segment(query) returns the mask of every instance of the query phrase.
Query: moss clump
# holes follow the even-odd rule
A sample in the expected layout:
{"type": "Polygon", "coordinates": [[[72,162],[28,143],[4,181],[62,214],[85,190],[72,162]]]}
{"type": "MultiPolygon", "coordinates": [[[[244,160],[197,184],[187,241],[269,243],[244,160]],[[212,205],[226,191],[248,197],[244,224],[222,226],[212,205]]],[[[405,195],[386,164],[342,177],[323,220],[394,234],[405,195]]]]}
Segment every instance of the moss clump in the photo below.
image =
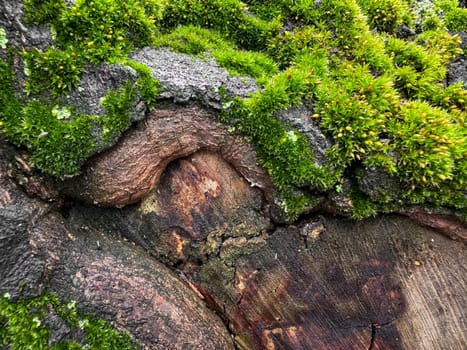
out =
{"type": "Polygon", "coordinates": [[[286,19],[289,14],[292,7],[295,1],[293,0],[247,0],[243,2],[248,5],[248,9],[254,13],[258,17],[265,20],[271,20],[273,19],[282,20],[286,19]]]}
{"type": "Polygon", "coordinates": [[[73,350],[88,349],[133,349],[138,349],[129,336],[118,332],[105,322],[82,314],[76,308],[76,302],[70,302],[66,304],[60,303],[54,295],[48,294],[38,297],[14,301],[10,299],[10,295],[6,294],[0,298],[0,346],[7,347],[12,350],[35,349],[48,349],[52,350],[67,349],[73,350]],[[71,340],[64,340],[57,344],[49,345],[49,330],[46,324],[46,315],[52,315],[60,317],[72,330],[84,332],[86,344],[80,344],[71,340]]]}
{"type": "Polygon", "coordinates": [[[62,16],[52,23],[56,32],[56,44],[66,51],[74,50],[79,52],[92,62],[106,61],[110,58],[123,57],[135,47],[141,47],[152,43],[157,32],[156,24],[161,18],[163,6],[161,1],[137,1],[109,0],[83,1],[77,0],[73,6],[62,12],[62,16]]]}
{"type": "Polygon", "coordinates": [[[8,39],[6,37],[6,33],[4,29],[0,27],[0,49],[6,49],[6,46],[8,42],[8,39]]]}
{"type": "MultiPolygon", "coordinates": [[[[157,93],[157,83],[153,81],[147,68],[127,60],[125,55],[141,45],[166,46],[177,51],[214,59],[233,74],[254,76],[262,89],[248,98],[226,101],[222,120],[241,132],[256,146],[260,160],[282,192],[284,207],[293,219],[317,197],[337,191],[346,178],[354,186],[349,193],[354,205],[354,216],[360,217],[400,207],[402,203],[447,206],[466,212],[465,181],[465,142],[466,92],[463,83],[445,87],[446,66],[461,53],[459,38],[446,30],[461,30],[463,12],[454,0],[439,1],[423,8],[413,8],[417,2],[401,0],[297,0],[250,0],[242,2],[237,0],[182,1],[112,0],[77,1],[64,9],[62,1],[27,1],[30,18],[38,23],[51,22],[57,45],[45,52],[27,52],[25,57],[29,74],[27,89],[38,96],[46,89],[51,96],[63,94],[76,83],[86,64],[102,62],[119,62],[137,69],[141,77],[136,87],[127,86],[111,94],[103,101],[110,118],[100,124],[110,140],[129,124],[128,111],[132,97],[139,93],[149,102],[153,102],[157,93]],[[277,112],[304,103],[311,107],[313,119],[334,143],[327,151],[327,163],[318,165],[306,137],[296,129],[276,119],[277,112]],[[402,185],[399,194],[370,198],[359,190],[356,169],[377,168],[388,173],[402,185]],[[408,27],[413,35],[406,39],[397,38],[400,25],[408,27]]],[[[16,142],[40,148],[46,146],[33,140],[42,134],[42,122],[35,122],[27,138],[17,126],[24,122],[28,103],[13,100],[3,107],[4,130],[16,142]]],[[[52,115],[56,104],[51,103],[42,113],[52,115]]],[[[4,101],[14,95],[3,86],[4,101]]],[[[52,170],[56,174],[64,174],[63,165],[60,171],[52,170]]],[[[86,131],[85,119],[78,118],[86,131]]],[[[59,106],[58,112],[67,106],[59,106]]],[[[97,123],[91,117],[88,122],[97,123]]]]}
{"type": "Polygon", "coordinates": [[[32,151],[32,160],[38,167],[58,176],[62,176],[79,172],[80,165],[89,157],[94,147],[94,143],[90,135],[91,124],[89,118],[80,116],[66,122],[61,120],[71,111],[59,113],[56,107],[49,102],[33,99],[24,104],[17,100],[13,90],[13,77],[9,65],[5,62],[0,62],[0,72],[4,79],[0,92],[1,115],[2,131],[13,141],[19,145],[24,145],[32,151]]]}
{"type": "MultiPolygon", "coordinates": [[[[460,210],[465,210],[466,199],[461,189],[465,186],[464,142],[465,92],[460,85],[445,88],[442,83],[446,73],[446,64],[460,53],[458,38],[438,29],[421,33],[411,41],[399,39],[392,35],[399,24],[411,25],[413,21],[407,4],[400,2],[372,2],[372,8],[366,7],[363,1],[322,1],[319,6],[307,0],[295,2],[289,13],[299,22],[292,33],[287,31],[270,40],[268,52],[285,71],[273,77],[264,90],[246,101],[236,104],[228,119],[250,136],[260,150],[259,154],[275,182],[284,191],[285,205],[291,213],[298,213],[308,195],[317,194],[339,186],[343,176],[356,178],[350,170],[356,166],[380,167],[403,183],[403,192],[399,198],[409,203],[453,206],[460,210]],[[328,152],[330,164],[318,168],[313,162],[313,155],[306,151],[306,142],[301,135],[269,117],[277,110],[299,103],[304,100],[311,100],[314,108],[314,116],[321,126],[334,139],[335,144],[328,152]],[[400,6],[399,14],[389,27],[365,19],[363,13],[388,11],[393,6],[400,6]],[[371,32],[372,27],[389,33],[380,36],[371,32]]],[[[395,203],[379,203],[367,197],[355,187],[351,194],[354,216],[361,217],[394,207],[395,203]]]]}
{"type": "Polygon", "coordinates": [[[56,20],[66,8],[66,4],[65,0],[24,0],[24,16],[27,23],[44,24],[48,24],[56,20]]]}
{"type": "Polygon", "coordinates": [[[404,24],[409,26],[414,23],[412,16],[413,16],[407,3],[405,0],[356,0],[362,10],[368,17],[368,23],[370,27],[382,32],[395,33],[398,27],[404,24]]]}
{"type": "Polygon", "coordinates": [[[102,137],[104,142],[109,142],[119,134],[123,130],[127,129],[131,123],[129,112],[132,107],[132,103],[136,96],[136,89],[129,82],[119,91],[110,91],[107,95],[101,102],[102,105],[106,111],[106,116],[102,123],[103,125],[103,130],[102,137]]]}
{"type": "Polygon", "coordinates": [[[25,2],[24,6],[27,22],[37,24],[49,24],[55,40],[55,45],[46,51],[32,49],[23,53],[26,77],[25,94],[15,94],[13,90],[13,77],[8,62],[1,62],[0,69],[5,79],[0,91],[3,104],[0,108],[1,125],[4,132],[14,143],[25,146],[30,150],[32,163],[41,170],[55,176],[64,177],[78,174],[83,163],[97,149],[96,141],[108,143],[129,126],[130,122],[129,112],[136,97],[140,95],[149,108],[154,107],[155,99],[158,94],[158,83],[151,77],[151,73],[147,67],[128,60],[126,56],[136,47],[151,44],[155,38],[156,24],[162,16],[163,2],[150,0],[128,1],[76,1],[72,6],[66,7],[64,1],[40,1],[31,0],[25,2]],[[79,115],[72,106],[63,105],[62,98],[79,83],[86,66],[99,64],[104,62],[115,63],[130,66],[138,72],[140,77],[135,85],[122,87],[121,91],[109,91],[107,97],[101,101],[107,115],[101,118],[91,115],[79,115]],[[102,140],[94,139],[92,131],[97,128],[103,130],[102,140]]]}
{"type": "Polygon", "coordinates": [[[448,30],[453,31],[467,31],[467,9],[461,8],[458,7],[458,0],[441,0],[439,1],[435,1],[435,4],[439,11],[441,11],[444,15],[444,21],[448,30]]]}
{"type": "Polygon", "coordinates": [[[127,84],[119,91],[109,91],[106,97],[101,102],[106,111],[106,117],[99,117],[91,115],[84,115],[77,113],[73,106],[61,105],[56,99],[43,97],[29,98],[23,97],[18,99],[13,90],[13,76],[10,66],[7,62],[0,61],[0,74],[5,78],[0,90],[0,126],[3,133],[17,145],[27,147],[31,154],[31,161],[39,169],[50,174],[61,178],[78,174],[82,165],[96,149],[96,140],[93,135],[92,130],[96,127],[103,128],[102,138],[104,143],[108,143],[129,126],[130,122],[129,112],[138,92],[146,100],[149,107],[153,104],[158,93],[158,85],[150,76],[147,70],[143,69],[136,64],[128,63],[139,69],[140,77],[136,85],[127,84]]]}
{"type": "Polygon", "coordinates": [[[62,95],[71,90],[79,82],[80,77],[84,70],[84,62],[81,58],[77,58],[75,53],[71,54],[54,48],[50,48],[45,52],[35,50],[29,51],[24,53],[25,67],[27,78],[25,86],[27,93],[35,94],[39,94],[45,90],[50,91],[54,96],[62,95]]]}
{"type": "Polygon", "coordinates": [[[281,24],[277,21],[268,22],[248,15],[246,6],[241,2],[237,0],[174,0],[167,4],[162,21],[163,27],[166,31],[181,25],[193,25],[216,30],[227,38],[234,40],[237,45],[244,49],[260,50],[266,47],[267,42],[280,28],[281,24]]]}

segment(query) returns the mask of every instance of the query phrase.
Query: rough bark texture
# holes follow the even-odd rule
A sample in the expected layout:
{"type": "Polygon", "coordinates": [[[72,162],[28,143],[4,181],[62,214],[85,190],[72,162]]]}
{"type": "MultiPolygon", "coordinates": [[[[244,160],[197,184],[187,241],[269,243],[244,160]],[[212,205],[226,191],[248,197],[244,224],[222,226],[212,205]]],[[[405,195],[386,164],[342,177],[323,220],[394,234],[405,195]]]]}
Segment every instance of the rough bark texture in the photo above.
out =
{"type": "Polygon", "coordinates": [[[131,59],[144,64],[151,69],[152,76],[160,82],[162,89],[159,98],[172,101],[179,104],[190,103],[188,102],[196,101],[208,109],[217,110],[221,110],[223,99],[221,91],[227,96],[231,98],[238,96],[243,97],[255,92],[258,87],[253,78],[232,76],[224,69],[218,66],[214,59],[206,60],[188,55],[173,52],[165,48],[157,49],[146,47],[131,54],[131,59]]]}
{"type": "Polygon", "coordinates": [[[118,329],[129,332],[145,349],[234,349],[229,331],[239,349],[463,349],[467,324],[463,312],[467,306],[465,255],[465,224],[450,217],[430,215],[422,210],[404,214],[462,242],[451,241],[401,216],[382,216],[360,222],[316,215],[292,225],[276,224],[270,202],[274,189],[260,167],[251,148],[240,138],[221,128],[210,114],[193,107],[167,107],[155,112],[128,132],[115,148],[92,159],[81,176],[63,185],[67,192],[86,202],[81,204],[68,200],[67,206],[56,190],[30,169],[25,158],[2,141],[0,209],[1,292],[8,291],[15,297],[38,295],[48,288],[64,300],[76,300],[81,309],[112,322],[118,329]],[[223,324],[206,305],[222,316],[223,324]],[[125,206],[119,209],[93,205],[125,206]],[[24,193],[40,197],[31,200],[24,193]]]}
{"type": "MultiPolygon", "coordinates": [[[[435,233],[401,216],[382,216],[360,222],[318,215],[291,225],[277,227],[269,218],[267,199],[258,188],[251,188],[238,172],[218,154],[208,151],[201,151],[168,164],[158,184],[140,203],[120,209],[76,206],[69,211],[69,220],[76,229],[76,223],[88,221],[88,227],[103,232],[119,231],[129,239],[146,248],[152,256],[183,273],[182,278],[191,288],[226,320],[239,348],[247,349],[462,349],[466,339],[463,330],[467,325],[462,312],[467,305],[465,281],[465,246],[435,233]]],[[[453,226],[453,218],[432,216],[418,217],[414,214],[413,218],[435,228],[459,234],[466,227],[460,222],[453,226]]]]}

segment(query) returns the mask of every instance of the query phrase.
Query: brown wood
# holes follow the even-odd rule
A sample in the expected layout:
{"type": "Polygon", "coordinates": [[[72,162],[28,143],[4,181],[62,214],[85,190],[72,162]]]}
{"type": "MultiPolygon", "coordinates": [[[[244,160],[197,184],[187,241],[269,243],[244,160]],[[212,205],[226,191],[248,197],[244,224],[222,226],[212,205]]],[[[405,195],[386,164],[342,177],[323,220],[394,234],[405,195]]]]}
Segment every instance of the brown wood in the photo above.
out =
{"type": "Polygon", "coordinates": [[[299,228],[278,229],[269,238],[266,245],[256,252],[232,260],[222,254],[202,267],[198,277],[203,290],[229,318],[232,329],[242,349],[454,349],[464,349],[467,341],[465,311],[467,305],[465,257],[465,246],[421,227],[402,217],[388,216],[358,222],[328,218],[323,218],[325,229],[316,238],[304,237],[299,228]]]}
{"type": "Polygon", "coordinates": [[[444,214],[433,212],[428,211],[421,208],[411,210],[401,213],[404,215],[406,215],[412,219],[420,224],[434,229],[444,235],[452,239],[467,243],[467,226],[466,222],[459,218],[452,215],[444,214]]]}
{"type": "Polygon", "coordinates": [[[85,169],[82,175],[68,182],[65,186],[65,190],[68,194],[87,202],[102,206],[122,207],[129,204],[137,202],[147,195],[156,185],[166,167],[171,161],[187,156],[200,150],[216,151],[240,173],[253,186],[264,189],[266,193],[271,193],[274,189],[270,180],[259,166],[254,149],[240,137],[227,131],[218,124],[213,115],[194,107],[188,108],[172,106],[165,109],[159,109],[149,114],[147,118],[125,134],[116,147],[95,157],[85,169]]]}
{"type": "Polygon", "coordinates": [[[467,305],[465,278],[465,245],[450,240],[401,216],[382,216],[360,222],[344,219],[319,216],[292,225],[274,228],[268,218],[266,199],[219,156],[211,152],[199,152],[170,164],[161,178],[158,186],[140,203],[124,214],[129,226],[144,227],[145,235],[138,238],[154,256],[186,272],[183,279],[214,309],[226,318],[238,346],[243,349],[462,349],[466,338],[462,329],[466,326],[463,311],[467,305]]]}
{"type": "MultiPolygon", "coordinates": [[[[140,157],[134,164],[143,170],[151,166],[142,161],[156,162],[160,173],[153,184],[137,186],[143,190],[137,203],[120,209],[99,207],[70,202],[66,217],[61,217],[54,206],[41,201],[57,195],[13,157],[14,151],[4,152],[2,159],[0,210],[1,289],[29,295],[49,289],[55,292],[64,300],[74,299],[82,309],[114,322],[118,329],[130,332],[140,344],[149,349],[184,348],[215,349],[232,348],[231,335],[239,349],[464,349],[467,341],[465,310],[467,306],[465,243],[449,239],[403,216],[383,215],[359,222],[337,217],[315,215],[291,225],[273,224],[268,193],[247,181],[237,158],[229,158],[223,148],[194,148],[194,153],[172,160],[140,157]],[[29,198],[10,180],[11,175],[21,180],[28,196],[36,193],[42,200],[29,198]],[[224,325],[213,313],[221,315],[224,325]]],[[[104,163],[111,167],[112,151],[89,165],[85,177],[74,181],[90,180],[82,199],[101,198],[100,205],[132,202],[119,189],[114,177],[104,176],[104,163]],[[100,191],[101,179],[107,187],[100,191]]],[[[451,217],[425,216],[428,225],[459,235],[451,217]]],[[[155,135],[141,124],[127,135],[155,135]]],[[[125,178],[128,182],[137,175],[127,168],[125,178]]],[[[174,108],[166,117],[177,116],[181,110],[174,108]]],[[[115,164],[108,174],[119,174],[115,164]]],[[[117,148],[119,157],[129,149],[117,148]]]]}
{"type": "Polygon", "coordinates": [[[15,151],[0,140],[0,293],[9,292],[13,298],[36,296],[47,290],[57,294],[63,302],[76,301],[79,309],[111,322],[118,330],[128,332],[145,349],[233,349],[233,342],[222,321],[208,309],[203,301],[177,275],[151,257],[141,248],[123,239],[118,233],[101,232],[87,223],[65,218],[50,205],[38,199],[29,198],[11,179],[15,151]]]}

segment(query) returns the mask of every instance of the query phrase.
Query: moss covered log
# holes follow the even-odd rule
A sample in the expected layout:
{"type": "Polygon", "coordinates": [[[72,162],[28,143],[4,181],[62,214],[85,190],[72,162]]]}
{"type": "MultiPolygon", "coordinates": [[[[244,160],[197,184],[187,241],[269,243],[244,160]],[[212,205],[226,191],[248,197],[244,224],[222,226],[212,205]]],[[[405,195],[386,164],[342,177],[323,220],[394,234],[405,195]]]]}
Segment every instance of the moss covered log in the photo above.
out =
{"type": "Polygon", "coordinates": [[[39,169],[60,177],[77,174],[85,159],[95,151],[96,145],[91,133],[97,123],[107,131],[109,140],[129,126],[129,101],[139,92],[147,104],[153,106],[157,100],[157,85],[147,70],[127,58],[130,53],[143,46],[168,47],[173,50],[203,57],[212,57],[232,74],[253,76],[261,88],[248,98],[226,99],[219,119],[244,135],[256,148],[261,161],[282,193],[283,207],[292,220],[323,196],[345,194],[351,203],[351,215],[358,218],[381,212],[395,211],[411,205],[452,208],[466,216],[465,182],[467,171],[466,131],[465,126],[467,93],[465,82],[445,86],[447,67],[454,59],[465,54],[460,47],[461,39],[451,31],[465,31],[465,9],[458,8],[457,1],[361,0],[239,1],[235,0],[183,1],[147,0],[112,0],[76,1],[71,5],[62,0],[37,1],[28,0],[24,2],[25,24],[50,26],[54,45],[47,50],[28,50],[22,52],[8,44],[8,35],[0,31],[0,49],[5,57],[21,57],[26,64],[27,74],[23,91],[14,91],[14,78],[8,58],[3,59],[0,66],[4,81],[0,93],[0,114],[2,131],[12,142],[29,148],[34,163],[39,169]],[[59,103],[61,97],[74,88],[87,67],[103,63],[118,63],[136,68],[141,77],[138,85],[113,92],[102,103],[108,114],[105,122],[91,115],[62,116],[69,110],[59,103]],[[310,107],[311,113],[303,116],[314,121],[333,142],[324,164],[318,164],[312,148],[300,130],[277,118],[277,112],[304,104],[310,107]],[[367,170],[383,172],[398,184],[397,195],[380,190],[375,197],[359,185],[367,170]]]}

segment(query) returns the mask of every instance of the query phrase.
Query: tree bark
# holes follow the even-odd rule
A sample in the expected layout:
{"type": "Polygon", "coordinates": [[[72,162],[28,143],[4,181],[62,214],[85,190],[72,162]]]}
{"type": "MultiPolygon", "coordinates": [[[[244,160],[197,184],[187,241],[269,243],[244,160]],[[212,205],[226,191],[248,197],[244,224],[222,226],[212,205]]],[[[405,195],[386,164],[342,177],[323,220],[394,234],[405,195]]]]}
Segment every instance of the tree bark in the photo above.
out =
{"type": "Polygon", "coordinates": [[[116,147],[95,157],[90,167],[86,167],[82,176],[73,179],[66,183],[64,188],[67,193],[86,202],[102,206],[122,207],[137,202],[147,195],[159,181],[160,177],[167,166],[171,161],[188,156],[199,150],[206,150],[217,152],[239,172],[251,185],[264,189],[266,193],[270,193],[273,189],[271,182],[257,163],[256,155],[253,148],[239,137],[219,125],[213,115],[194,106],[186,108],[174,105],[154,111],[149,116],[135,128],[127,132],[116,147]]]}

